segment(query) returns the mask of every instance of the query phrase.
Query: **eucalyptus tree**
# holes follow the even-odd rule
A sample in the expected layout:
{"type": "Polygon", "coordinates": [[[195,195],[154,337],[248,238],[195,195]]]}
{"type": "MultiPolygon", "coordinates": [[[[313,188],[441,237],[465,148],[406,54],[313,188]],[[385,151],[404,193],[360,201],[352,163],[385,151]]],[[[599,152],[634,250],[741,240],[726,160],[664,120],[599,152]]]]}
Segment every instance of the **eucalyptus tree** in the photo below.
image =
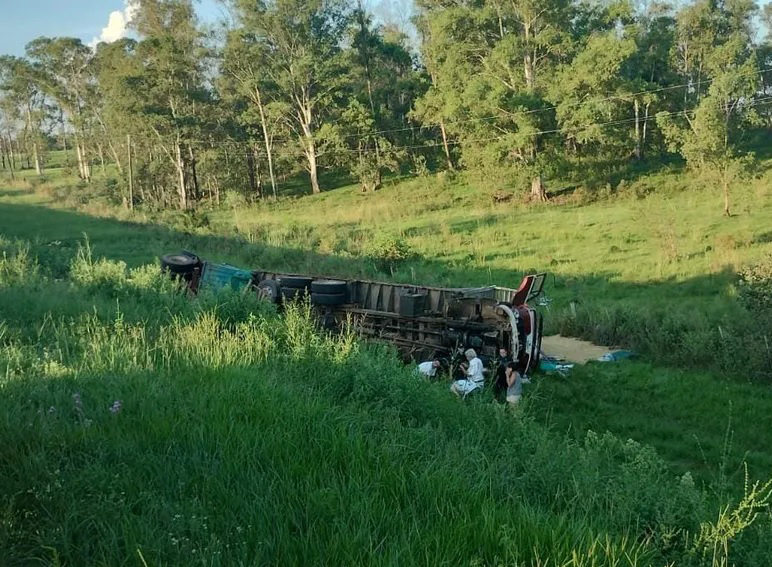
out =
{"type": "Polygon", "coordinates": [[[342,0],[233,0],[244,31],[254,40],[254,48],[267,56],[262,71],[276,88],[276,101],[284,104],[289,111],[289,124],[303,154],[313,193],[321,192],[319,180],[319,158],[330,141],[335,111],[340,104],[340,96],[346,81],[346,75],[343,63],[341,41],[349,19],[348,3],[342,0]]]}
{"type": "Polygon", "coordinates": [[[433,86],[418,111],[424,117],[430,120],[442,117],[450,133],[460,141],[465,162],[497,164],[516,168],[526,172],[532,179],[531,192],[535,200],[546,200],[546,191],[541,177],[545,162],[541,155],[550,153],[550,142],[541,134],[554,126],[554,116],[546,97],[556,66],[570,51],[574,8],[570,0],[484,0],[478,3],[419,0],[419,23],[425,39],[424,52],[430,62],[433,86]]]}
{"type": "Polygon", "coordinates": [[[35,72],[35,79],[42,90],[56,102],[73,131],[79,175],[84,181],[91,181],[91,161],[88,143],[90,132],[91,111],[93,107],[95,83],[91,68],[92,50],[76,38],[47,38],[43,37],[32,41],[26,47],[27,58],[35,72]]]}
{"type": "Polygon", "coordinates": [[[137,74],[127,79],[130,94],[134,96],[133,115],[154,138],[158,147],[175,171],[179,207],[185,210],[200,193],[196,166],[196,149],[204,131],[202,127],[210,99],[203,66],[204,50],[203,40],[191,0],[132,0],[133,17],[132,25],[139,36],[134,55],[138,59],[137,74]]]}
{"type": "MultiPolygon", "coordinates": [[[[0,109],[9,123],[23,124],[23,128],[20,132],[31,155],[36,173],[41,176],[43,169],[43,160],[46,147],[45,132],[45,126],[49,118],[50,107],[47,103],[45,94],[41,88],[37,79],[35,70],[26,60],[8,56],[0,56],[0,109]]],[[[3,140],[3,146],[10,146],[11,140],[3,140]]],[[[7,152],[10,159],[12,152],[7,152]]]]}
{"type": "Polygon", "coordinates": [[[760,83],[756,53],[750,41],[751,22],[756,10],[755,4],[741,0],[736,2],[718,3],[701,2],[685,9],[689,18],[681,17],[678,22],[680,38],[692,29],[695,9],[706,26],[705,37],[699,40],[700,47],[696,75],[693,66],[679,69],[697,81],[690,84],[691,96],[696,97],[696,106],[675,115],[663,112],[658,115],[658,121],[664,130],[671,148],[681,153],[691,166],[715,174],[722,189],[724,214],[731,215],[730,190],[734,181],[744,176],[753,161],[753,156],[742,148],[742,134],[749,126],[760,123],[753,98],[759,93],[760,83]]]}

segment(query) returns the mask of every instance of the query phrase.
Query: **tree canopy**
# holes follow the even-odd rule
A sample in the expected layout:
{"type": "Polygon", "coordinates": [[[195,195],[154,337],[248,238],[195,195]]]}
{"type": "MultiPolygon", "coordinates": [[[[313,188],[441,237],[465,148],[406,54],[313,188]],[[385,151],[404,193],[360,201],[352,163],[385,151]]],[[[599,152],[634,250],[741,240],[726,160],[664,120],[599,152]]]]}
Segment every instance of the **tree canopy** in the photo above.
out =
{"type": "Polygon", "coordinates": [[[694,0],[673,5],[657,0],[415,0],[414,34],[376,16],[359,0],[227,0],[233,20],[214,29],[199,23],[191,0],[131,0],[133,37],[91,48],[72,38],[37,38],[28,44],[24,58],[0,57],[0,156],[3,168],[12,172],[27,164],[43,176],[50,150],[66,150],[84,183],[92,180],[95,165],[110,179],[110,197],[132,205],[189,208],[233,192],[249,199],[276,197],[289,179],[304,175],[313,194],[330,187],[330,179],[351,179],[365,191],[380,189],[385,175],[462,168],[481,172],[496,186],[545,201],[550,180],[592,185],[594,171],[623,171],[638,162],[653,164],[676,158],[714,178],[723,192],[725,213],[730,214],[730,186],[752,166],[756,142],[769,136],[772,125],[772,6],[761,9],[751,0],[694,0]]]}

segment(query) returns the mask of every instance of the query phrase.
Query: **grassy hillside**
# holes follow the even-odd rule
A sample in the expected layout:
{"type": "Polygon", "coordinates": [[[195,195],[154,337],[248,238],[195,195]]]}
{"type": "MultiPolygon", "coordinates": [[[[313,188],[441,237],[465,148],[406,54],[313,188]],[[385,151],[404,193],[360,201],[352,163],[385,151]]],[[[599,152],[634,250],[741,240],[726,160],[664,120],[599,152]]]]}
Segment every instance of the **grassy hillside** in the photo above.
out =
{"type": "MultiPolygon", "coordinates": [[[[305,308],[295,307],[279,318],[269,307],[241,294],[204,296],[193,302],[178,293],[154,266],[132,268],[78,250],[64,278],[54,278],[28,254],[26,243],[4,240],[0,268],[0,390],[0,435],[4,439],[0,471],[0,563],[10,566],[33,565],[523,565],[588,566],[709,565],[713,545],[724,541],[708,531],[720,519],[720,504],[739,505],[724,481],[704,488],[689,474],[677,475],[653,450],[634,442],[589,432],[577,441],[538,425],[527,412],[512,413],[481,398],[464,404],[451,397],[446,385],[421,382],[388,351],[359,344],[353,336],[320,336],[305,308]]],[[[764,534],[772,527],[763,515],[732,542],[730,559],[737,565],[764,565],[772,559],[764,534]]],[[[752,510],[763,511],[769,486],[745,499],[752,510]]]]}
{"type": "MultiPolygon", "coordinates": [[[[547,295],[554,300],[548,320],[549,329],[590,338],[602,344],[629,346],[660,362],[690,368],[697,367],[754,380],[772,381],[772,355],[767,338],[772,329],[757,327],[734,302],[736,274],[741,266],[754,263],[772,251],[772,173],[734,188],[734,217],[722,216],[721,197],[715,183],[676,169],[667,169],[621,182],[615,190],[555,189],[552,203],[529,207],[516,198],[501,203],[502,194],[469,175],[457,178],[443,174],[396,182],[376,193],[363,194],[353,187],[345,187],[316,196],[247,205],[242,195],[225,194],[222,205],[185,214],[143,211],[132,217],[210,239],[193,241],[199,253],[211,258],[249,266],[456,286],[495,284],[514,287],[528,271],[549,271],[547,295]],[[400,262],[387,262],[389,256],[407,252],[409,257],[400,262]],[[568,310],[571,301],[578,303],[577,310],[568,310]]],[[[110,190],[100,180],[90,187],[60,181],[41,185],[50,197],[91,214],[128,218],[104,197],[110,190]]],[[[126,251],[129,260],[136,252],[126,251]]]]}
{"type": "MultiPolygon", "coordinates": [[[[460,407],[443,386],[418,385],[390,355],[343,342],[316,339],[301,312],[287,321],[234,298],[207,299],[193,305],[168,290],[147,264],[164,252],[188,247],[209,258],[250,266],[459,285],[494,283],[514,286],[528,269],[549,269],[550,327],[603,335],[597,316],[611,323],[619,308],[634,322],[665,312],[688,333],[724,322],[736,309],[732,288],[736,268],[769,252],[763,229],[770,211],[764,182],[747,189],[757,196],[755,209],[724,220],[712,192],[696,190],[685,176],[672,174],[641,180],[630,188],[594,203],[588,196],[565,196],[562,207],[495,204],[491,196],[461,180],[434,178],[408,181],[365,196],[348,187],[320,196],[249,206],[230,196],[231,206],[185,214],[139,211],[130,215],[73,183],[39,186],[36,192],[18,185],[0,191],[0,223],[4,255],[0,293],[4,434],[13,448],[1,466],[4,516],[0,545],[17,564],[32,556],[54,564],[59,553],[67,564],[138,564],[138,548],[151,565],[187,562],[198,552],[206,565],[310,563],[333,556],[338,563],[511,564],[606,565],[626,549],[638,564],[710,565],[687,536],[716,518],[718,504],[741,499],[745,460],[752,479],[769,477],[772,393],[764,386],[723,375],[691,369],[682,344],[673,343],[676,360],[660,350],[668,329],[653,329],[642,362],[587,366],[564,378],[538,378],[528,392],[521,416],[499,414],[486,397],[460,407]],[[638,218],[658,219],[669,212],[690,224],[659,224],[673,232],[678,252],[668,261],[665,239],[638,218]],[[388,270],[379,257],[393,242],[382,233],[404,241],[416,255],[388,270]],[[471,480],[470,490],[445,488],[459,469],[471,480]],[[86,234],[99,262],[78,254],[86,234]],[[572,298],[581,300],[576,320],[567,307],[572,298]],[[108,411],[115,400],[123,402],[120,417],[108,411]],[[669,188],[641,198],[656,182],[669,188]],[[470,540],[465,525],[485,526],[470,540]],[[299,464],[322,462],[313,474],[299,464]],[[408,510],[395,518],[394,507],[408,510]]],[[[764,517],[731,548],[736,565],[769,564],[764,517]]],[[[621,332],[619,338],[635,343],[641,335],[621,332]]],[[[717,367],[696,358],[692,366],[717,367]]]]}
{"type": "MultiPolygon", "coordinates": [[[[769,359],[768,350],[746,340],[746,330],[733,342],[726,338],[733,323],[755,331],[732,298],[736,267],[770,252],[764,235],[770,218],[767,178],[745,188],[737,197],[754,195],[754,209],[725,220],[721,215],[719,197],[681,173],[664,173],[642,179],[597,202],[576,194],[555,198],[563,204],[528,207],[513,202],[496,204],[485,188],[441,176],[400,183],[366,196],[349,187],[321,195],[250,206],[231,197],[231,206],[185,214],[138,211],[132,216],[95,195],[98,189],[66,184],[42,185],[35,194],[27,189],[6,189],[0,197],[0,223],[6,236],[25,239],[47,272],[56,277],[68,277],[70,261],[85,233],[98,254],[139,267],[167,251],[189,248],[211,258],[247,266],[457,285],[496,283],[515,286],[525,271],[547,269],[552,274],[546,292],[554,300],[547,313],[548,327],[593,338],[608,344],[630,344],[643,351],[647,362],[576,372],[568,379],[550,379],[539,383],[534,413],[543,422],[581,436],[589,429],[608,431],[656,446],[680,474],[690,469],[702,481],[717,478],[720,462],[736,482],[742,475],[741,461],[747,459],[755,476],[766,476],[772,468],[766,436],[759,433],[772,430],[772,413],[767,411],[772,398],[767,388],[741,384],[762,377],[755,372],[769,359]],[[389,273],[378,270],[370,255],[384,248],[378,237],[383,233],[402,238],[417,255],[389,273]],[[670,232],[679,253],[667,262],[663,238],[641,216],[670,232]],[[689,220],[668,225],[661,219],[669,215],[689,220]],[[580,301],[575,319],[567,306],[571,299],[580,301]]],[[[43,316],[56,298],[41,298],[31,309],[43,316]]],[[[79,303],[71,308],[73,314],[89,306],[79,303]]]]}

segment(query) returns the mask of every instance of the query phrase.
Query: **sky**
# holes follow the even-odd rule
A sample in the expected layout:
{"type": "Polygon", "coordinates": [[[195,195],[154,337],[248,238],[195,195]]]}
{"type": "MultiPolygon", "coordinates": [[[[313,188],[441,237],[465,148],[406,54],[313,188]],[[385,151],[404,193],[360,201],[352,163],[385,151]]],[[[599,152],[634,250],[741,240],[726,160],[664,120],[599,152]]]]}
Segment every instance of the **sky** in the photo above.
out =
{"type": "MultiPolygon", "coordinates": [[[[126,34],[126,22],[130,15],[126,9],[124,0],[0,0],[0,54],[22,55],[26,44],[37,37],[44,36],[54,37],[61,36],[78,37],[88,44],[101,40],[113,41],[126,34]]],[[[380,19],[407,26],[412,9],[412,0],[368,0],[368,4],[380,19]]],[[[196,7],[202,22],[217,22],[227,15],[219,0],[196,0],[196,7]]],[[[772,0],[760,0],[762,6],[772,0]]]]}
{"type": "MultiPolygon", "coordinates": [[[[56,37],[61,36],[78,37],[88,44],[98,38],[110,41],[122,37],[125,32],[127,11],[123,0],[0,0],[0,54],[23,55],[25,44],[40,36],[56,37]]],[[[202,21],[216,21],[223,16],[223,7],[215,0],[201,0],[196,3],[197,10],[202,21]]]]}

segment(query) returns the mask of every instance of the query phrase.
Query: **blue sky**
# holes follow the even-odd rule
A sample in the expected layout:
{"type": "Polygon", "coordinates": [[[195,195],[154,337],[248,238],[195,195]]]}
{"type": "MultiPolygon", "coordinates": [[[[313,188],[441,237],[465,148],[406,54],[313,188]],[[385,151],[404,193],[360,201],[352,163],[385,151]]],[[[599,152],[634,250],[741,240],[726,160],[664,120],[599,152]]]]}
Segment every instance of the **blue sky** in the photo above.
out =
{"type": "MultiPolygon", "coordinates": [[[[40,36],[68,36],[81,38],[86,43],[101,35],[102,29],[107,26],[110,13],[114,11],[121,11],[125,8],[123,0],[0,0],[0,54],[22,55],[26,43],[40,36]]],[[[220,16],[222,9],[216,0],[202,0],[197,3],[197,8],[203,20],[217,20],[220,16]]]]}
{"type": "MultiPolygon", "coordinates": [[[[22,55],[27,42],[40,36],[77,36],[87,43],[100,36],[103,28],[107,27],[110,14],[114,11],[121,11],[125,8],[123,0],[0,0],[0,54],[22,55]]],[[[369,3],[382,18],[403,23],[407,23],[411,6],[411,0],[371,0],[369,3]]],[[[197,0],[196,5],[202,21],[216,21],[224,14],[222,6],[217,0],[197,0]]],[[[772,0],[763,0],[758,3],[764,5],[772,0]]]]}

